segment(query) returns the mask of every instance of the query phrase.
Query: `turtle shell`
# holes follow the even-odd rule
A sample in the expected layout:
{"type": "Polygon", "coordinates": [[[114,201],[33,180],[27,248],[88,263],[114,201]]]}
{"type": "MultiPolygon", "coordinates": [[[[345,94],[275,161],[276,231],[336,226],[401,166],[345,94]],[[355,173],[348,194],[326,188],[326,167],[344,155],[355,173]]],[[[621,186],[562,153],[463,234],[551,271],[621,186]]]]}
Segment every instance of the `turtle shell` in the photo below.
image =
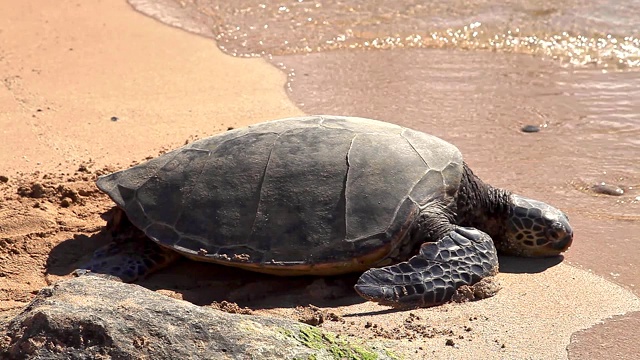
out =
{"type": "Polygon", "coordinates": [[[436,137],[392,124],[363,118],[328,116],[315,116],[277,120],[227,132],[197,141],[132,168],[101,177],[97,181],[98,187],[109,195],[126,213],[131,222],[159,244],[198,261],[215,262],[262,272],[284,274],[333,274],[364,270],[379,263],[408,240],[410,229],[417,219],[421,208],[438,200],[450,205],[454,200],[462,174],[462,156],[456,147],[436,137]]]}

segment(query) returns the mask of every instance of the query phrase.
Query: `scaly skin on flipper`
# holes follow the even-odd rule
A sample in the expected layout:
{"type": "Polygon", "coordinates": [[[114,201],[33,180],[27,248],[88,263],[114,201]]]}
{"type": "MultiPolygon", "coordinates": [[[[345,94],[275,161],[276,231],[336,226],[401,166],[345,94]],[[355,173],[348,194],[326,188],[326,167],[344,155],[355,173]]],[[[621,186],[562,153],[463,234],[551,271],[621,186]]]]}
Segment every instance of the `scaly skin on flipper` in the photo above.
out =
{"type": "Polygon", "coordinates": [[[174,251],[163,248],[147,239],[131,239],[127,241],[110,243],[96,250],[91,260],[73,273],[76,275],[85,275],[89,274],[94,275],[104,274],[109,278],[117,278],[124,282],[128,283],[136,281],[173,263],[181,257],[174,251]]]}
{"type": "Polygon", "coordinates": [[[122,210],[116,207],[111,210],[111,216],[106,227],[113,241],[106,245],[95,250],[90,261],[72,273],[77,276],[86,275],[94,275],[125,282],[133,282],[170,265],[180,258],[179,254],[174,251],[165,248],[153,242],[139,229],[132,225],[122,210]]]}
{"type": "Polygon", "coordinates": [[[472,285],[485,278],[495,275],[498,271],[498,259],[496,250],[490,237],[477,229],[457,227],[435,243],[426,243],[421,247],[420,252],[407,261],[381,268],[374,268],[369,270],[362,275],[355,286],[356,291],[364,298],[381,304],[400,308],[411,307],[424,307],[437,305],[449,301],[457,289],[463,285],[472,285]]]}

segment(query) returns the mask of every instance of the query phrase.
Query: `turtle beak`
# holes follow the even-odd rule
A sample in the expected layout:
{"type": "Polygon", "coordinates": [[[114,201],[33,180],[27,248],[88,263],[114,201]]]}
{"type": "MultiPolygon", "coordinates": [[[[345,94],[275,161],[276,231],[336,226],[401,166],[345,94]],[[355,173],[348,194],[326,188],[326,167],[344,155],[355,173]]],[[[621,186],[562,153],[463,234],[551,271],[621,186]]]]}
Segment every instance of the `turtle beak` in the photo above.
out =
{"type": "Polygon", "coordinates": [[[573,231],[569,228],[567,229],[565,228],[561,230],[556,229],[551,231],[548,235],[549,242],[543,246],[533,250],[529,256],[538,257],[548,257],[557,256],[566,251],[571,246],[573,239],[573,231]]]}
{"type": "Polygon", "coordinates": [[[530,257],[552,257],[557,256],[566,251],[571,246],[573,239],[573,233],[571,228],[561,228],[547,231],[547,241],[544,245],[522,249],[524,250],[515,254],[530,257]]]}
{"type": "Polygon", "coordinates": [[[550,243],[550,247],[555,250],[561,252],[568,250],[568,249],[572,243],[573,239],[573,234],[571,231],[563,237],[561,238],[557,241],[550,243]]]}
{"type": "Polygon", "coordinates": [[[566,221],[561,221],[553,223],[547,234],[549,239],[551,240],[548,246],[550,250],[554,250],[558,252],[564,252],[569,248],[572,243],[573,239],[573,232],[565,216],[566,221]]]}

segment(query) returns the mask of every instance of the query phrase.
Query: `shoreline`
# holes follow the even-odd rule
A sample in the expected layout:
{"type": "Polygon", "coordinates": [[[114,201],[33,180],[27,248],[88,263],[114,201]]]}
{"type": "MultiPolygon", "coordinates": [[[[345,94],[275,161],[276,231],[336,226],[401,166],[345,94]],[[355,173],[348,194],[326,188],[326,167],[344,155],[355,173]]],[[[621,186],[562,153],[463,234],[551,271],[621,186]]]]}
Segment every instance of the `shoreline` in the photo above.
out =
{"type": "MultiPolygon", "coordinates": [[[[0,7],[0,50],[0,69],[4,75],[0,93],[0,106],[8,110],[0,116],[5,142],[0,143],[0,174],[12,178],[34,173],[63,175],[77,170],[79,165],[90,162],[93,168],[125,166],[162,151],[183,145],[185,141],[261,121],[304,114],[287,95],[285,88],[287,75],[262,58],[235,58],[222,52],[210,38],[168,26],[131,8],[126,2],[86,2],[79,5],[69,0],[47,5],[32,0],[0,7]]],[[[571,335],[611,316],[640,310],[640,300],[628,290],[574,266],[559,264],[541,272],[505,273],[499,276],[505,287],[495,298],[477,302],[414,311],[429,320],[428,326],[458,330],[472,314],[488,314],[460,348],[445,346],[443,336],[425,340],[425,355],[466,357],[481,354],[497,358],[509,354],[539,354],[547,348],[553,356],[564,357],[571,335]],[[506,350],[491,349],[497,339],[507,344],[506,350]],[[539,334],[554,334],[548,338],[539,334]]],[[[48,265],[52,251],[79,234],[86,235],[85,248],[91,249],[94,232],[105,224],[98,214],[110,202],[96,194],[85,205],[63,208],[47,203],[48,211],[33,210],[32,204],[39,200],[16,198],[14,188],[7,187],[5,210],[0,207],[0,235],[38,253],[38,258],[25,251],[10,258],[6,265],[17,264],[14,273],[0,279],[0,288],[10,289],[0,303],[0,313],[26,303],[30,293],[68,275],[52,276],[48,265]],[[40,244],[29,237],[35,230],[49,234],[40,244]],[[40,270],[27,274],[28,265],[40,270]]],[[[164,273],[164,292],[176,297],[200,299],[198,282],[193,279],[193,293],[183,290],[185,278],[164,273]]],[[[400,328],[407,313],[391,313],[383,315],[358,315],[358,322],[372,322],[400,328]]],[[[379,312],[382,307],[369,303],[334,308],[343,314],[362,314],[379,312]]],[[[289,309],[264,313],[292,317],[289,309]]],[[[418,346],[402,339],[397,345],[410,349],[418,346]]],[[[363,329],[357,327],[346,332],[357,336],[363,329]]],[[[82,186],[91,187],[92,181],[78,180],[82,186]]],[[[340,325],[331,323],[330,330],[341,331],[340,325]]],[[[78,260],[75,253],[62,260],[78,260]]],[[[191,265],[186,264],[181,272],[188,273],[191,265]]]]}

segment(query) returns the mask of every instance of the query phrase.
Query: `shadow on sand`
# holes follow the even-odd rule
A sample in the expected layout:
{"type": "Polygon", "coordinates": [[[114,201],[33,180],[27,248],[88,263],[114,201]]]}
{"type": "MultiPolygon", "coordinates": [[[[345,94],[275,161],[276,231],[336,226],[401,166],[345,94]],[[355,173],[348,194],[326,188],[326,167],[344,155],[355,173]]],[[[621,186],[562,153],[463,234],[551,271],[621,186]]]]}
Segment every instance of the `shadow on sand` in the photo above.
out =
{"type": "Polygon", "coordinates": [[[499,256],[500,272],[506,273],[521,274],[526,273],[530,274],[543,272],[547,269],[559,264],[565,259],[561,254],[560,256],[541,258],[528,258],[509,256],[499,256]]]}
{"type": "MultiPolygon", "coordinates": [[[[193,261],[185,258],[166,268],[134,283],[152,290],[168,290],[179,294],[182,299],[198,305],[208,305],[213,302],[229,301],[253,309],[266,309],[278,307],[291,307],[313,305],[321,307],[334,307],[361,303],[365,301],[354,292],[353,287],[360,274],[352,274],[340,276],[322,277],[303,276],[299,277],[284,277],[262,274],[224,266],[193,261]]],[[[67,276],[91,258],[93,251],[110,242],[110,236],[104,230],[90,236],[82,235],[75,235],[71,238],[60,243],[50,251],[47,261],[47,273],[59,276],[67,276]]]]}
{"type": "MultiPolygon", "coordinates": [[[[267,309],[279,307],[291,307],[313,305],[321,307],[335,307],[361,303],[365,301],[356,294],[353,288],[360,274],[325,277],[282,277],[257,273],[234,268],[182,259],[173,265],[135,283],[151,290],[168,290],[179,294],[181,298],[197,305],[208,305],[214,302],[229,301],[234,302],[240,306],[255,309],[267,309]]],[[[51,250],[47,262],[47,273],[59,276],[66,276],[91,258],[93,251],[110,242],[110,236],[104,228],[100,231],[90,236],[78,234],[67,240],[60,243],[51,250]]],[[[523,258],[507,256],[500,256],[500,271],[507,273],[539,273],[562,262],[563,257],[543,258],[523,258]]],[[[396,310],[390,309],[383,312],[396,310]]]]}

